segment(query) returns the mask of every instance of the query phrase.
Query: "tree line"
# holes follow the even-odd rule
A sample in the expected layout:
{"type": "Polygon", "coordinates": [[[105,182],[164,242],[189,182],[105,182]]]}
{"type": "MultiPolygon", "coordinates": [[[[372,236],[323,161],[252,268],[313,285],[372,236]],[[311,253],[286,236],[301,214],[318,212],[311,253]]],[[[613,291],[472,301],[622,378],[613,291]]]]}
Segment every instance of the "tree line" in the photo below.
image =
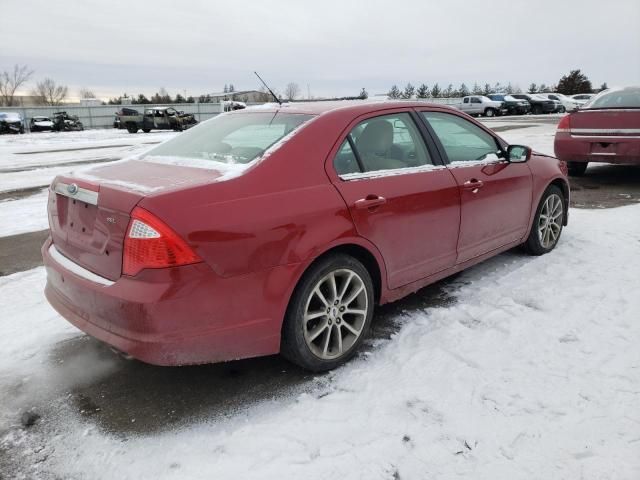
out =
{"type": "MultiPolygon", "coordinates": [[[[420,99],[435,98],[455,98],[470,95],[488,95],[493,93],[510,94],[518,94],[524,92],[518,85],[514,85],[510,82],[505,85],[498,82],[494,84],[486,83],[481,87],[477,82],[471,88],[462,82],[457,88],[452,84],[442,88],[437,82],[430,87],[424,83],[417,87],[408,82],[402,90],[397,85],[393,85],[387,94],[390,99],[405,99],[416,98],[420,99]]],[[[609,88],[605,82],[595,91],[589,79],[579,70],[573,70],[568,74],[561,77],[557,84],[551,85],[531,83],[526,93],[550,93],[555,92],[570,95],[582,93],[595,93],[609,88]]]]}

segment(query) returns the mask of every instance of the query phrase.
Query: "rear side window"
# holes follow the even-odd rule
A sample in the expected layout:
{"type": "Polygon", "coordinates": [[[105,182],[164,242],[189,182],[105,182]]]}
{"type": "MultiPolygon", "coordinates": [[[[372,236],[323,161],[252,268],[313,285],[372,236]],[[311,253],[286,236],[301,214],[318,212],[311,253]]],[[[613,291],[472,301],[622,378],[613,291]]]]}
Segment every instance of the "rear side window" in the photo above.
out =
{"type": "Polygon", "coordinates": [[[432,164],[432,160],[417,128],[411,117],[408,113],[398,113],[370,118],[360,123],[350,132],[348,137],[342,145],[334,160],[334,166],[339,175],[351,173],[380,171],[415,167],[432,164]]]}
{"type": "Polygon", "coordinates": [[[425,120],[430,124],[442,145],[451,163],[499,159],[502,154],[501,150],[493,136],[467,120],[452,114],[437,112],[420,112],[425,120]]]}

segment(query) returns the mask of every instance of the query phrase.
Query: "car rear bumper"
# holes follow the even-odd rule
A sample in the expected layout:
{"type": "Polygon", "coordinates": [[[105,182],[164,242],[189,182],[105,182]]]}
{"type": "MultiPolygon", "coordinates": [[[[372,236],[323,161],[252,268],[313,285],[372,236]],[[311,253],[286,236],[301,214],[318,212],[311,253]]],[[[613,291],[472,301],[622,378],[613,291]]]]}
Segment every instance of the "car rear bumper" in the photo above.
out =
{"type": "Polygon", "coordinates": [[[277,267],[250,275],[222,278],[204,263],[173,268],[143,271],[135,277],[123,276],[114,282],[99,277],[59,255],[49,238],[41,249],[47,273],[46,296],[51,305],[68,321],[84,332],[139,360],[156,365],[180,365],[216,362],[272,354],[279,352],[281,322],[287,304],[283,302],[284,292],[265,292],[264,284],[287,285],[294,273],[295,266],[277,267]]]}
{"type": "Polygon", "coordinates": [[[640,164],[640,136],[631,137],[619,136],[587,136],[561,132],[556,134],[554,144],[555,156],[561,160],[569,162],[598,162],[620,164],[640,164]]]}

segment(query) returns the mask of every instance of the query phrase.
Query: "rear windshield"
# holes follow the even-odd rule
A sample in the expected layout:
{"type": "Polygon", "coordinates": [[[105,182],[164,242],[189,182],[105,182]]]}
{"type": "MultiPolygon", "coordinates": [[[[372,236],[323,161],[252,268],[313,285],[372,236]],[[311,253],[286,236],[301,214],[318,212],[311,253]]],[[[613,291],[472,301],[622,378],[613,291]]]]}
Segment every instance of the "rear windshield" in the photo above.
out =
{"type": "Polygon", "coordinates": [[[241,113],[226,114],[220,115],[180,134],[180,135],[150,151],[149,156],[179,157],[214,161],[232,164],[246,164],[259,157],[270,147],[314,116],[305,114],[277,113],[254,113],[245,111],[241,113]]]}
{"type": "Polygon", "coordinates": [[[612,90],[603,92],[592,98],[582,109],[596,109],[619,108],[640,108],[640,88],[630,88],[626,89],[612,90]]]}

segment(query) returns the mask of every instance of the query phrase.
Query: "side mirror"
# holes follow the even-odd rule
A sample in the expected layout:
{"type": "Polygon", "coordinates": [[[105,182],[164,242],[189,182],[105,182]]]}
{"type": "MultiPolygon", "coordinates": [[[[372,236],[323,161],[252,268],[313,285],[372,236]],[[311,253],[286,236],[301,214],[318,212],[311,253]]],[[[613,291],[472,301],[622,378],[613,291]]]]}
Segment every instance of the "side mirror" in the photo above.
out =
{"type": "Polygon", "coordinates": [[[509,162],[514,163],[523,163],[529,160],[531,156],[532,150],[531,148],[526,146],[520,145],[509,145],[507,152],[507,158],[509,162]]]}

